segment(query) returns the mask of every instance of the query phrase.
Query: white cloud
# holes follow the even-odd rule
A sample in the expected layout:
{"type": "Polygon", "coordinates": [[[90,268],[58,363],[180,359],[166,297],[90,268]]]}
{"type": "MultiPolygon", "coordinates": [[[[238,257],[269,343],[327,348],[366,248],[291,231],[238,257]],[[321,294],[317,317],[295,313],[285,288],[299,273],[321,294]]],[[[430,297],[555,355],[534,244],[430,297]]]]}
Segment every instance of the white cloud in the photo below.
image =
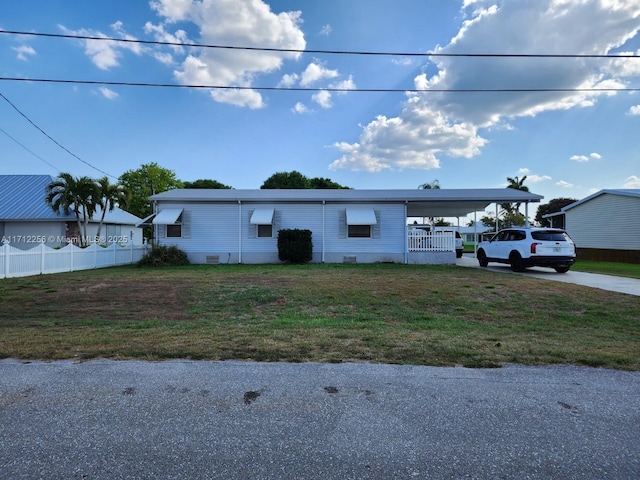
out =
{"type": "Polygon", "coordinates": [[[24,61],[28,61],[28,56],[31,55],[36,55],[36,52],[34,48],[30,46],[26,45],[21,45],[23,46],[16,47],[12,47],[12,48],[16,53],[17,51],[17,58],[20,60],[24,61]]]}
{"type": "Polygon", "coordinates": [[[358,143],[351,144],[344,142],[333,145],[344,155],[330,165],[330,169],[347,168],[355,170],[378,171],[395,168],[399,169],[408,168],[431,169],[440,167],[439,154],[443,152],[450,156],[469,158],[479,153],[481,147],[487,142],[478,135],[476,127],[467,123],[450,124],[441,113],[429,108],[420,97],[412,97],[408,101],[400,117],[390,118],[381,115],[364,127],[358,143]]]}
{"type": "MultiPolygon", "coordinates": [[[[122,51],[129,51],[139,56],[147,50],[140,44],[129,42],[117,42],[106,40],[81,40],[84,46],[86,55],[89,56],[93,64],[101,70],[107,70],[120,65],[119,59],[122,57],[122,51]]],[[[57,25],[64,34],[104,38],[111,37],[100,32],[88,29],[71,30],[62,25],[57,25]]],[[[122,39],[133,40],[137,39],[124,31],[122,22],[118,21],[110,26],[113,32],[112,36],[122,39]]]]}
{"type": "Polygon", "coordinates": [[[325,90],[321,90],[312,95],[312,100],[324,109],[328,109],[332,107],[332,103],[331,101],[332,97],[331,93],[325,90]]]}
{"type": "Polygon", "coordinates": [[[630,107],[629,111],[629,115],[640,115],[640,105],[637,105],[630,107]]]}
{"type": "Polygon", "coordinates": [[[392,58],[391,61],[394,65],[403,66],[411,66],[415,63],[414,62],[410,57],[403,57],[399,58],[392,58]]]}
{"type": "Polygon", "coordinates": [[[337,70],[328,69],[317,63],[310,63],[305,70],[301,73],[300,85],[306,87],[326,79],[331,79],[336,78],[340,75],[337,70]]]}
{"type": "Polygon", "coordinates": [[[297,102],[292,109],[294,113],[302,114],[310,112],[307,106],[300,102],[297,102]]]}
{"type": "Polygon", "coordinates": [[[119,95],[118,93],[108,88],[104,87],[99,87],[99,92],[106,98],[110,100],[112,100],[116,99],[119,95]]]}
{"type": "Polygon", "coordinates": [[[640,176],[637,176],[633,175],[629,177],[628,177],[625,182],[624,184],[624,188],[633,189],[640,189],[640,176]]]}
{"type": "MultiPolygon", "coordinates": [[[[331,84],[330,87],[333,88],[341,90],[354,90],[357,88],[352,76],[350,75],[348,79],[340,81],[336,83],[331,84]]],[[[337,92],[341,94],[345,94],[348,92],[337,92]]]]}
{"type": "Polygon", "coordinates": [[[557,181],[555,185],[562,188],[572,188],[574,185],[570,183],[563,180],[557,181]]]}
{"type": "MultiPolygon", "coordinates": [[[[306,43],[300,25],[302,21],[300,11],[273,13],[268,4],[261,0],[204,0],[196,2],[189,0],[157,0],[150,3],[151,7],[169,24],[177,22],[191,22],[199,29],[200,37],[197,42],[206,44],[251,46],[281,49],[304,50],[306,43]]],[[[282,68],[285,61],[298,60],[300,53],[288,52],[212,49],[202,49],[188,54],[174,72],[175,77],[181,84],[202,84],[203,79],[209,84],[227,87],[250,87],[258,76],[274,72],[282,68]]],[[[229,89],[213,91],[211,97],[217,101],[252,108],[262,108],[264,104],[261,94],[254,90],[229,89]]],[[[161,34],[161,29],[154,27],[161,34]]]]}
{"type": "Polygon", "coordinates": [[[283,75],[282,79],[279,84],[279,86],[288,87],[295,85],[298,81],[300,77],[298,76],[300,75],[293,73],[295,74],[287,74],[283,75]]]}
{"type": "MultiPolygon", "coordinates": [[[[580,89],[624,86],[629,75],[635,75],[634,58],[606,63],[596,59],[571,60],[564,58],[430,57],[438,72],[432,75],[422,74],[413,80],[417,89],[568,89],[574,91],[461,94],[453,92],[410,94],[401,113],[393,119],[380,114],[364,128],[358,141],[353,143],[339,142],[334,146],[343,156],[331,164],[332,168],[379,170],[386,168],[438,168],[442,156],[475,156],[487,142],[479,133],[480,129],[509,125],[511,120],[548,111],[590,107],[601,97],[614,93],[576,91],[580,89]],[[430,137],[418,140],[408,133],[420,131],[430,137]]],[[[458,32],[448,44],[434,49],[434,53],[479,53],[494,52],[520,54],[544,53],[549,54],[605,54],[622,45],[640,30],[640,3],[635,0],[539,0],[533,2],[515,1],[464,0],[463,7],[464,20],[458,32]]],[[[578,155],[571,158],[576,161],[586,161],[590,158],[578,155]]]]}
{"type": "Polygon", "coordinates": [[[602,157],[599,153],[594,152],[589,155],[589,157],[592,159],[598,160],[603,158],[602,157]]]}
{"type": "Polygon", "coordinates": [[[320,31],[320,35],[325,36],[326,36],[330,35],[332,31],[332,27],[328,24],[324,25],[323,25],[320,31]]]}
{"type": "Polygon", "coordinates": [[[590,158],[584,155],[574,155],[570,157],[570,160],[578,162],[588,162],[590,158]]]}
{"type": "Polygon", "coordinates": [[[536,183],[544,181],[552,180],[552,177],[547,175],[541,175],[533,174],[527,176],[527,181],[531,182],[532,183],[536,183]]]}

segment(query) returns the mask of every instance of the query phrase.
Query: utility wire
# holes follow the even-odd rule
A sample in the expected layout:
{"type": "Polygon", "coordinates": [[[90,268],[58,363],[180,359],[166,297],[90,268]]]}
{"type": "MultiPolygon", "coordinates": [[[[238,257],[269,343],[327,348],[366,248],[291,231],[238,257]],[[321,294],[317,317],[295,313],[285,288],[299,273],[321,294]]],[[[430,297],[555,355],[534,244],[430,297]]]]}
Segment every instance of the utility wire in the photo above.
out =
{"type": "Polygon", "coordinates": [[[203,85],[191,84],[158,83],[138,82],[126,82],[91,80],[57,79],[6,77],[0,77],[0,81],[15,81],[49,83],[97,85],[147,87],[180,88],[205,89],[239,90],[280,91],[295,91],[312,92],[323,91],[343,93],[348,92],[383,93],[395,93],[399,92],[412,93],[523,93],[528,92],[541,93],[564,92],[584,93],[613,92],[633,92],[640,91],[640,87],[636,87],[570,88],[498,88],[494,89],[488,88],[473,88],[417,89],[379,88],[368,88],[308,87],[284,87],[250,86],[203,85]]]}
{"type": "Polygon", "coordinates": [[[58,172],[62,171],[61,170],[37,154],[35,153],[12,136],[0,127],[0,132],[1,132],[21,147],[28,152],[43,162],[51,167],[58,172]]]}
{"type": "Polygon", "coordinates": [[[62,145],[48,134],[41,128],[37,125],[25,114],[4,95],[5,94],[0,93],[0,97],[1,97],[23,117],[33,126],[54,143],[59,147],[72,156],[81,162],[101,173],[115,179],[116,177],[96,167],[78,156],[62,145]]]}
{"type": "Polygon", "coordinates": [[[364,51],[325,50],[303,49],[295,49],[239,46],[190,43],[143,40],[135,39],[121,39],[109,37],[101,37],[82,35],[59,34],[5,30],[0,30],[2,34],[25,35],[54,38],[131,43],[137,44],[171,46],[252,51],[291,53],[302,53],[348,55],[379,56],[407,56],[430,57],[483,57],[506,58],[546,58],[603,59],[640,58],[640,54],[627,53],[617,54],[513,54],[487,53],[454,53],[432,52],[386,52],[364,51]]]}

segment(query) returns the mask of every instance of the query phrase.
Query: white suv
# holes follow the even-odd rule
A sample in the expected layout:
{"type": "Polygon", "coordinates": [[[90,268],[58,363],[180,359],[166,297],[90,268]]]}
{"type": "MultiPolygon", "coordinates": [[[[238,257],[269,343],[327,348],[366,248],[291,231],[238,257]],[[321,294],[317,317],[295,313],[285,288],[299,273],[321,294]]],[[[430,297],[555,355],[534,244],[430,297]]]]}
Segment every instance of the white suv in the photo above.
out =
{"type": "Polygon", "coordinates": [[[477,252],[477,258],[481,267],[486,267],[489,262],[509,263],[512,270],[518,272],[524,271],[527,267],[538,266],[554,268],[559,273],[566,273],[576,259],[575,245],[565,230],[549,228],[536,228],[512,227],[500,231],[488,241],[479,242],[477,252]]]}

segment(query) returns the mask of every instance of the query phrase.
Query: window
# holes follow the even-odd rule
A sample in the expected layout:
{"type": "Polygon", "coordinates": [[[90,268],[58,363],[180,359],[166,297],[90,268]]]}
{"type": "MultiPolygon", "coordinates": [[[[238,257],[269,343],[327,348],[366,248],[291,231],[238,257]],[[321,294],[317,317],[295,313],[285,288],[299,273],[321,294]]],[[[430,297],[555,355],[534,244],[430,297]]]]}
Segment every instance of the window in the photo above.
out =
{"type": "Polygon", "coordinates": [[[273,236],[272,232],[274,227],[270,224],[263,224],[261,225],[257,225],[257,237],[262,238],[270,238],[273,236]]]}
{"type": "Polygon", "coordinates": [[[266,209],[257,209],[252,212],[250,220],[250,226],[255,228],[254,233],[249,236],[255,236],[259,238],[273,238],[274,209],[270,208],[266,209]]]}
{"type": "Polygon", "coordinates": [[[182,225],[178,224],[169,224],[167,225],[166,226],[166,236],[169,237],[178,237],[178,238],[182,236],[182,225]]]}
{"type": "Polygon", "coordinates": [[[373,238],[373,230],[372,226],[377,225],[378,222],[374,210],[369,208],[346,208],[347,238],[373,238]]]}
{"type": "Polygon", "coordinates": [[[371,238],[371,225],[348,225],[348,238],[371,238]]]}

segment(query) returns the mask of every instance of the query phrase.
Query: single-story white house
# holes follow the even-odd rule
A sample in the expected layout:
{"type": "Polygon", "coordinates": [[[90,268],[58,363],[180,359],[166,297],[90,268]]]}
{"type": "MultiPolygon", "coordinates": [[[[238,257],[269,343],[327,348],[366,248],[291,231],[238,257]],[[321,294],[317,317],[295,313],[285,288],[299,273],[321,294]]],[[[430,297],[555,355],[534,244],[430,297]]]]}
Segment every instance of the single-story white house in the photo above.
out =
{"type": "MultiPolygon", "coordinates": [[[[0,175],[0,240],[17,248],[28,249],[43,243],[51,247],[63,246],[68,243],[77,243],[72,240],[78,233],[75,213],[71,211],[67,216],[64,212],[55,213],[46,202],[46,187],[55,179],[49,175],[0,175]]],[[[143,241],[143,228],[136,226],[142,219],[116,207],[112,212],[106,212],[100,236],[104,241],[99,243],[112,244],[110,243],[141,245],[143,241]]],[[[97,234],[101,213],[99,208],[87,226],[87,237],[94,238],[97,234]]]]}
{"type": "Polygon", "coordinates": [[[640,189],[604,189],[576,202],[566,206],[559,212],[545,216],[552,218],[554,227],[562,225],[576,243],[578,258],[609,261],[619,261],[631,263],[640,263],[640,189]]]}
{"type": "Polygon", "coordinates": [[[340,263],[350,262],[365,263],[381,262],[404,263],[455,263],[454,238],[442,242],[443,234],[432,241],[421,236],[416,243],[407,228],[408,217],[458,217],[483,210],[492,203],[520,202],[527,208],[529,203],[539,201],[544,197],[528,192],[505,188],[501,189],[355,190],[324,189],[312,190],[284,189],[280,190],[176,189],[151,196],[155,212],[139,224],[152,224],[155,228],[155,242],[164,245],[175,245],[187,253],[192,263],[279,263],[277,239],[279,229],[306,229],[312,232],[313,262],[340,263]]]}

